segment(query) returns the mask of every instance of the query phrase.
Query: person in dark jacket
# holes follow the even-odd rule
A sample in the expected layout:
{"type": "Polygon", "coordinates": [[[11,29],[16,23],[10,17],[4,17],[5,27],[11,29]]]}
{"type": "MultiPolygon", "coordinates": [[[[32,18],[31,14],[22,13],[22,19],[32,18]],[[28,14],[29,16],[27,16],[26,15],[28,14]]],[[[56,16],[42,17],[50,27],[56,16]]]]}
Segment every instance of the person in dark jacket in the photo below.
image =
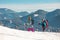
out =
{"type": "Polygon", "coordinates": [[[41,23],[38,24],[42,26],[42,30],[45,31],[46,26],[46,22],[43,18],[41,23]]]}

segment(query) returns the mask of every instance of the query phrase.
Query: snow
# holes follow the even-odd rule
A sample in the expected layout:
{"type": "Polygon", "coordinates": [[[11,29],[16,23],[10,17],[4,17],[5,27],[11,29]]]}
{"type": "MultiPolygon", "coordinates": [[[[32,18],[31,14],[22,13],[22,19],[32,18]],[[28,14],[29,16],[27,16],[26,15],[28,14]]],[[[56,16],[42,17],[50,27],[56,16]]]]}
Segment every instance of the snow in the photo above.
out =
{"type": "Polygon", "coordinates": [[[38,15],[39,14],[34,14],[34,17],[37,17],[38,15]]]}
{"type": "Polygon", "coordinates": [[[24,31],[20,30],[12,29],[2,26],[0,26],[0,40],[60,40],[60,33],[48,32],[32,32],[24,31]]]}

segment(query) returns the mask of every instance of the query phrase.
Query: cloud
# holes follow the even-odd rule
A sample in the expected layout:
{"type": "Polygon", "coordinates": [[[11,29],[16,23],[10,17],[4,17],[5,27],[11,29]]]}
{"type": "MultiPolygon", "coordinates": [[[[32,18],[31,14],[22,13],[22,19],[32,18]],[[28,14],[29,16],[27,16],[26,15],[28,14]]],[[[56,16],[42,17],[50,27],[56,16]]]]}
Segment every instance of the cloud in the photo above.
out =
{"type": "Polygon", "coordinates": [[[60,3],[57,3],[53,4],[31,4],[33,5],[29,4],[0,4],[0,8],[8,8],[19,12],[20,11],[25,11],[32,12],[37,10],[40,9],[47,11],[51,11],[56,9],[60,9],[60,3]]]}

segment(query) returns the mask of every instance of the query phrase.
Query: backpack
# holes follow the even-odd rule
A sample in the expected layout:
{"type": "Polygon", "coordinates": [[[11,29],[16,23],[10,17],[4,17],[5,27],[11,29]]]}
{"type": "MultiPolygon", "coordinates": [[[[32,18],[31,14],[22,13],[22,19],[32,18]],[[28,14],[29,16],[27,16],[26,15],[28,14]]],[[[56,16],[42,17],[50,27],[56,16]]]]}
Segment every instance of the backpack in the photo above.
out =
{"type": "Polygon", "coordinates": [[[46,28],[48,28],[48,20],[46,20],[46,28]]]}

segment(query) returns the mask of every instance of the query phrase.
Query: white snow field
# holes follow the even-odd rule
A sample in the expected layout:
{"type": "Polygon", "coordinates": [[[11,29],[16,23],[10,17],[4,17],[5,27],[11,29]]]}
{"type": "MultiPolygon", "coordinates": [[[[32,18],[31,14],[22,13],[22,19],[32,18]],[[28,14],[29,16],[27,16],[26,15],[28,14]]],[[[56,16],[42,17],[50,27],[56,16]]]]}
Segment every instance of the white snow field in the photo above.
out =
{"type": "Polygon", "coordinates": [[[32,32],[24,31],[13,29],[8,28],[6,27],[0,26],[0,40],[60,40],[60,33],[48,32],[32,32]]]}

